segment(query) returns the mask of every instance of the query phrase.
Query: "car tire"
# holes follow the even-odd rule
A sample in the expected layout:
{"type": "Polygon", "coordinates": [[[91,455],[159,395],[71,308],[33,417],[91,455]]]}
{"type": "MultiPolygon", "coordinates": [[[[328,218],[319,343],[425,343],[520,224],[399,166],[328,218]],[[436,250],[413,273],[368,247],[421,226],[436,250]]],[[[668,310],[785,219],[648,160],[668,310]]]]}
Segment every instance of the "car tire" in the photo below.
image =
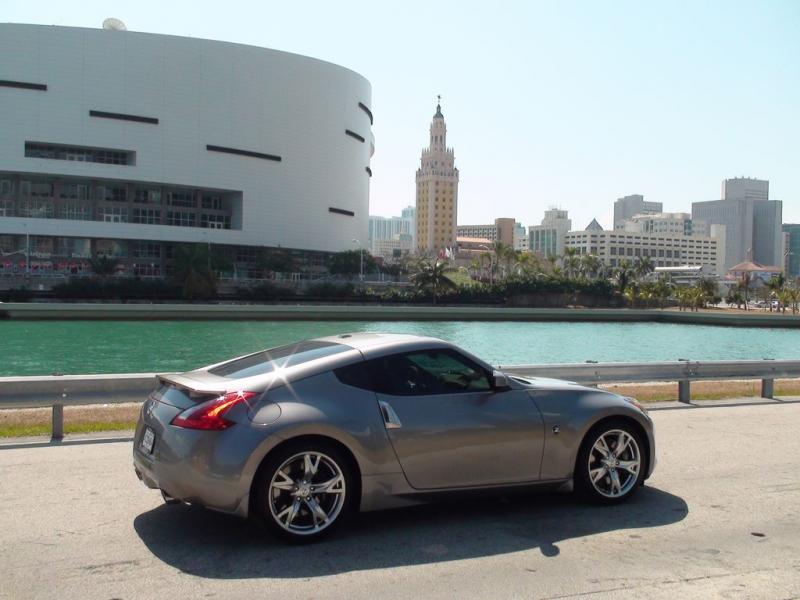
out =
{"type": "Polygon", "coordinates": [[[634,425],[624,420],[609,420],[601,423],[591,429],[584,438],[576,461],[574,476],[576,491],[587,500],[600,504],[615,504],[625,501],[637,491],[643,483],[648,462],[647,448],[640,430],[634,425]],[[617,451],[621,444],[622,452],[617,451]]]}
{"type": "Polygon", "coordinates": [[[356,505],[358,489],[354,470],[350,458],[335,445],[323,442],[314,441],[287,444],[269,455],[259,470],[255,484],[255,500],[254,515],[264,528],[272,534],[291,543],[309,543],[325,537],[340,527],[352,514],[356,505]]]}

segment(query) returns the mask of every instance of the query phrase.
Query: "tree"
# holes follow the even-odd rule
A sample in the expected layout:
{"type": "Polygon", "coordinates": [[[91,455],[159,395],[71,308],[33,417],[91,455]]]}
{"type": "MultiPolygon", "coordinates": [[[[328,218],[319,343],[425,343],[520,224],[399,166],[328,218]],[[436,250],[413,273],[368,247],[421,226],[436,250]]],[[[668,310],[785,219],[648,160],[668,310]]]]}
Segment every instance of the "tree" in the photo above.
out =
{"type": "Polygon", "coordinates": [[[581,261],[578,248],[566,247],[561,258],[561,266],[565,276],[569,279],[573,278],[579,273],[581,261]]]}
{"type": "Polygon", "coordinates": [[[594,279],[598,277],[602,270],[603,264],[601,260],[594,254],[586,254],[581,257],[580,262],[581,260],[580,270],[583,276],[589,279],[594,279]]]}
{"type": "Polygon", "coordinates": [[[118,264],[117,260],[111,257],[103,255],[98,255],[89,259],[89,265],[92,272],[102,279],[104,279],[115,274],[118,264]]]}
{"type": "Polygon", "coordinates": [[[230,263],[222,257],[214,254],[206,244],[185,244],[176,246],[173,263],[173,277],[177,283],[181,285],[183,297],[188,300],[213,298],[216,294],[219,271],[226,271],[231,269],[230,263]]]}
{"type": "Polygon", "coordinates": [[[436,259],[429,259],[421,258],[414,265],[411,273],[409,277],[410,281],[420,290],[430,290],[432,294],[434,304],[436,304],[437,298],[440,293],[448,289],[455,289],[457,286],[446,274],[452,270],[447,263],[436,259]]]}
{"type": "Polygon", "coordinates": [[[633,276],[633,272],[630,263],[625,259],[620,259],[618,266],[614,272],[613,277],[614,282],[617,286],[619,293],[624,294],[627,287],[633,276]]]}
{"type": "Polygon", "coordinates": [[[639,279],[643,278],[654,271],[655,267],[652,260],[650,256],[641,256],[636,258],[635,264],[633,268],[635,276],[639,279]]]}
{"type": "Polygon", "coordinates": [[[361,271],[362,252],[363,254],[363,272],[368,273],[374,271],[376,267],[375,259],[369,253],[364,250],[358,249],[353,249],[339,252],[331,255],[328,261],[328,270],[331,274],[351,276],[359,274],[361,271]]]}
{"type": "Polygon", "coordinates": [[[295,272],[298,267],[297,262],[294,258],[288,251],[281,249],[275,250],[265,250],[260,253],[257,262],[257,269],[262,272],[262,277],[265,272],[274,273],[288,273],[295,272]]]}

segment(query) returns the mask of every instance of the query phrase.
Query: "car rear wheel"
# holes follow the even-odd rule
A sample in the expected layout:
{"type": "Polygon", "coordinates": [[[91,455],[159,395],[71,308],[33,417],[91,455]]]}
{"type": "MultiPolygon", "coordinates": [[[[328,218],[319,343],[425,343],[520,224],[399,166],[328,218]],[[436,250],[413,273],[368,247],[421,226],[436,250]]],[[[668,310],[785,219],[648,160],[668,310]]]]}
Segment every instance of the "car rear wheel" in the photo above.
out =
{"type": "Polygon", "coordinates": [[[316,540],[330,533],[351,513],[355,497],[354,492],[356,488],[350,463],[340,450],[332,445],[320,443],[291,444],[270,456],[260,472],[256,491],[257,515],[268,530],[288,541],[301,543],[316,540]]]}
{"type": "Polygon", "coordinates": [[[582,495],[595,502],[606,504],[618,503],[627,499],[640,487],[643,480],[646,463],[646,447],[640,433],[636,427],[624,421],[610,421],[592,429],[585,438],[578,456],[575,473],[576,487],[582,495]]]}

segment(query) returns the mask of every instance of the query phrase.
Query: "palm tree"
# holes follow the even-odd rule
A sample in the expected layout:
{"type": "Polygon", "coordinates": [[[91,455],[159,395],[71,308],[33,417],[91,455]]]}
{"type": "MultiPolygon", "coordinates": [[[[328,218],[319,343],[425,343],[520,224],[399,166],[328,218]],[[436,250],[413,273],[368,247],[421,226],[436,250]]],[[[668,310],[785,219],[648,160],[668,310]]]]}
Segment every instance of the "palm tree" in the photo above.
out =
{"type": "Polygon", "coordinates": [[[435,259],[429,259],[421,258],[414,265],[413,270],[409,278],[419,290],[431,289],[433,300],[433,304],[436,304],[437,296],[443,291],[447,289],[455,289],[457,286],[446,274],[452,270],[446,262],[435,259]]]}
{"type": "Polygon", "coordinates": [[[601,260],[595,254],[588,254],[581,257],[581,270],[584,276],[589,279],[596,279],[602,270],[603,265],[601,260]]]}
{"type": "Polygon", "coordinates": [[[561,264],[564,274],[569,280],[579,273],[580,261],[579,250],[576,248],[566,247],[561,258],[561,264]]]}
{"type": "Polygon", "coordinates": [[[769,300],[774,297],[779,298],[781,290],[785,287],[785,278],[783,273],[779,273],[770,278],[770,280],[766,283],[766,287],[770,292],[769,296],[767,300],[770,312],[772,311],[772,304],[769,300]]]}
{"type": "Polygon", "coordinates": [[[633,272],[630,263],[625,259],[621,259],[615,272],[614,271],[613,279],[617,286],[617,288],[620,293],[624,293],[633,276],[633,272]]]}
{"type": "Polygon", "coordinates": [[[173,277],[183,287],[183,297],[188,300],[193,300],[197,298],[210,298],[215,295],[218,278],[218,271],[230,270],[230,266],[224,259],[212,253],[210,248],[204,244],[187,244],[176,247],[173,263],[173,277]]]}
{"type": "Polygon", "coordinates": [[[636,258],[635,264],[633,268],[635,275],[638,279],[642,279],[654,271],[655,267],[652,260],[650,256],[641,256],[636,258]]]}
{"type": "Polygon", "coordinates": [[[89,259],[90,268],[93,273],[102,279],[104,279],[115,274],[118,264],[117,260],[111,257],[104,255],[98,255],[89,259]]]}

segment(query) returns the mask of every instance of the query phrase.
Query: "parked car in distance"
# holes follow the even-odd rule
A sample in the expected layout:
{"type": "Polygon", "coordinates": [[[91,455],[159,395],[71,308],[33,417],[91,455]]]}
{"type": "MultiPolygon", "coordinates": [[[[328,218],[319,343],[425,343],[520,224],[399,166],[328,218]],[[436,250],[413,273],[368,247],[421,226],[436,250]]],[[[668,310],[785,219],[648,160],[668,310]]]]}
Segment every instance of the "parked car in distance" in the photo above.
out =
{"type": "Polygon", "coordinates": [[[314,540],[341,526],[352,513],[410,505],[453,494],[514,488],[574,490],[591,501],[610,504],[628,499],[652,472],[656,461],[652,421],[644,409],[632,398],[559,380],[519,377],[500,371],[458,347],[438,339],[407,335],[359,333],[308,340],[259,352],[181,374],[159,376],[160,385],[143,404],[132,447],[135,472],[148,487],[161,490],[165,502],[186,502],[250,518],[291,542],[314,540]]]}

